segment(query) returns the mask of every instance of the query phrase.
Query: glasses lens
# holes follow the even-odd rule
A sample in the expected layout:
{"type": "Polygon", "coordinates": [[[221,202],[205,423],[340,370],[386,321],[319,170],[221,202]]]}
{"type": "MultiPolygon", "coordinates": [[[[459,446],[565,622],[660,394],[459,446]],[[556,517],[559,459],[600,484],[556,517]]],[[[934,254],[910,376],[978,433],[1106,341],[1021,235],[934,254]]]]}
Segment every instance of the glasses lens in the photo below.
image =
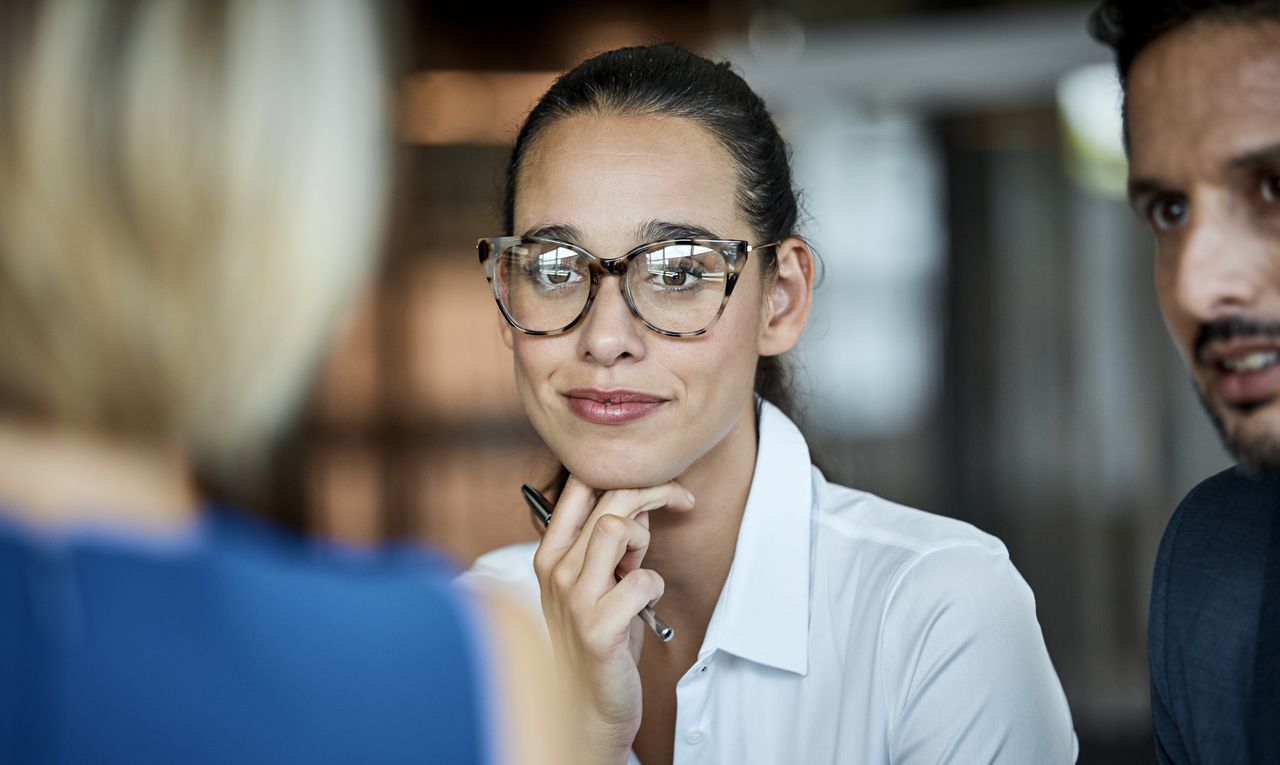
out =
{"type": "Polygon", "coordinates": [[[554,244],[524,242],[507,247],[496,254],[494,282],[501,305],[520,328],[535,331],[552,331],[564,328],[577,318],[588,298],[590,287],[590,274],[585,258],[575,251],[554,244]]]}
{"type": "Polygon", "coordinates": [[[637,311],[652,325],[667,332],[682,333],[698,332],[710,326],[719,315],[725,294],[728,274],[727,262],[719,247],[695,242],[689,243],[658,245],[651,250],[640,254],[631,262],[627,275],[628,289],[637,311]]]}

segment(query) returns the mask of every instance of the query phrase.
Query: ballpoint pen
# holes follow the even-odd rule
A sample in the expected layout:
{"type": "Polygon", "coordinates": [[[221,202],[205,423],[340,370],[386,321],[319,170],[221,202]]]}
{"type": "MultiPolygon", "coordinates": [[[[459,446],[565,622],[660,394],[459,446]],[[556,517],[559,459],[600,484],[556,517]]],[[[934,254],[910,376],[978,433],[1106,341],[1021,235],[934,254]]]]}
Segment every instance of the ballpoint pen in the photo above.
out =
{"type": "MultiPolygon", "coordinates": [[[[521,491],[524,499],[543,528],[549,525],[553,509],[549,501],[536,489],[526,484],[522,484],[521,491]]],[[[637,614],[662,642],[669,642],[674,636],[674,630],[661,619],[650,606],[646,606],[637,614]]],[[[620,581],[621,577],[615,570],[615,578],[620,581]]]]}

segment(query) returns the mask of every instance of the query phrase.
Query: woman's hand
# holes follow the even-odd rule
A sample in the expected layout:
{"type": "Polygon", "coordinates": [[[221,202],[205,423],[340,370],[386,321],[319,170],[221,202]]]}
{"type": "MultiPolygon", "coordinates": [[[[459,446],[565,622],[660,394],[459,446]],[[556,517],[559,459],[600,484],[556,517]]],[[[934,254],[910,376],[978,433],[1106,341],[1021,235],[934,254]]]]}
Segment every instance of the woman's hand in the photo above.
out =
{"type": "Polygon", "coordinates": [[[636,614],[662,597],[664,582],[655,571],[639,568],[649,544],[648,512],[660,509],[683,511],[693,508],[693,496],[675,481],[649,488],[606,491],[597,498],[597,491],[570,476],[533,560],[541,590],[542,606],[558,663],[571,674],[579,707],[576,711],[592,758],[602,762],[625,762],[641,721],[642,692],[637,664],[646,628],[636,614]],[[616,581],[615,570],[624,577],[616,581]]]}

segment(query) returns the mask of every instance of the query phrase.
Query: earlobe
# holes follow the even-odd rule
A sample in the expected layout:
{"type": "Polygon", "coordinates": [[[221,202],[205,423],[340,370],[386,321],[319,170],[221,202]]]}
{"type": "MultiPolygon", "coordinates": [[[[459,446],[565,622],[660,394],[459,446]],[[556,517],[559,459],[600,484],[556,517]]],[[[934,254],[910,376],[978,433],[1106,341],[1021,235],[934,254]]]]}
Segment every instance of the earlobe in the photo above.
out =
{"type": "Polygon", "coordinates": [[[777,269],[768,288],[766,314],[758,344],[759,354],[765,356],[779,355],[791,349],[798,341],[806,324],[811,306],[814,280],[814,259],[808,244],[798,237],[789,237],[777,247],[777,269]]]}
{"type": "Polygon", "coordinates": [[[512,328],[508,322],[504,319],[500,321],[500,333],[504,344],[508,349],[513,350],[513,333],[512,328]]]}

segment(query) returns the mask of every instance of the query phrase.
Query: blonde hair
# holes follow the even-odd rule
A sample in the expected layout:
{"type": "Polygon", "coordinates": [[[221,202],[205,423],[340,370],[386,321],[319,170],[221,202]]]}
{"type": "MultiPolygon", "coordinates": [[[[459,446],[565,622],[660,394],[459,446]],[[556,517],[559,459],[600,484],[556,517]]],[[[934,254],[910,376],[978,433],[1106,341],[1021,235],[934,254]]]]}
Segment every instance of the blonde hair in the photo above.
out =
{"type": "Polygon", "coordinates": [[[51,0],[2,4],[0,12],[0,417],[181,449],[205,469],[227,477],[251,465],[292,410],[339,313],[365,275],[380,240],[384,203],[388,119],[381,45],[370,5],[354,0],[51,0]]]}

